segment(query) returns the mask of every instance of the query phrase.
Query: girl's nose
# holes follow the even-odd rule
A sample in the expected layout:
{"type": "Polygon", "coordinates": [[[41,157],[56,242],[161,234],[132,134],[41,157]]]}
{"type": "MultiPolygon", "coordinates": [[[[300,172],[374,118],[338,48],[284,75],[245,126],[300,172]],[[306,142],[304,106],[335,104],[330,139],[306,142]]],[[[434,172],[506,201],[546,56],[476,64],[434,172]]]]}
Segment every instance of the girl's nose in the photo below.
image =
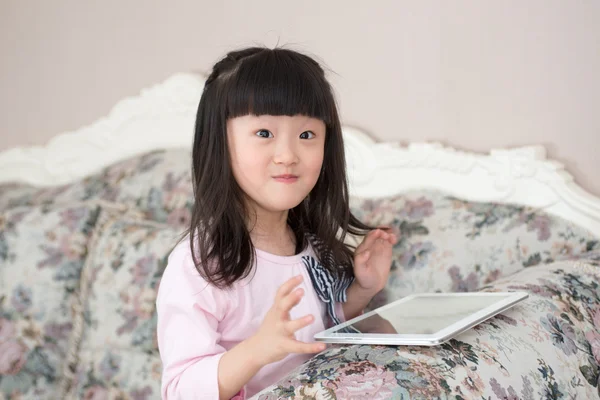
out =
{"type": "Polygon", "coordinates": [[[298,158],[296,149],[294,145],[287,140],[281,140],[276,147],[274,158],[274,162],[277,164],[290,165],[294,164],[298,162],[298,158]]]}

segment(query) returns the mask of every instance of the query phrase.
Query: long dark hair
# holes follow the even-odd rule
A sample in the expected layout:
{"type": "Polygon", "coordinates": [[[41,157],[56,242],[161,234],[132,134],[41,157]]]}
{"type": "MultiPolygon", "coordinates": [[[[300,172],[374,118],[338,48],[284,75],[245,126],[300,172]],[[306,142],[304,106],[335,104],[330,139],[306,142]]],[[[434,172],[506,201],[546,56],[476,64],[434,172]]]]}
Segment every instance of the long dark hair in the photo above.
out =
{"type": "Polygon", "coordinates": [[[322,120],[326,127],[323,167],[315,186],[305,200],[288,212],[288,223],[295,235],[297,253],[312,244],[322,264],[336,274],[342,271],[352,274],[353,248],[343,243],[347,234],[364,235],[370,228],[353,216],[349,208],[349,199],[341,125],[332,90],[320,65],[310,57],[291,50],[259,48],[255,47],[231,52],[215,64],[205,84],[197,112],[193,147],[192,168],[195,201],[189,231],[191,251],[197,270],[210,283],[221,288],[229,287],[235,282],[249,275],[254,265],[254,249],[246,223],[245,195],[235,180],[232,171],[227,140],[226,124],[228,119],[246,115],[304,115],[322,120]],[[317,238],[320,243],[316,246],[309,238],[317,238]]]}

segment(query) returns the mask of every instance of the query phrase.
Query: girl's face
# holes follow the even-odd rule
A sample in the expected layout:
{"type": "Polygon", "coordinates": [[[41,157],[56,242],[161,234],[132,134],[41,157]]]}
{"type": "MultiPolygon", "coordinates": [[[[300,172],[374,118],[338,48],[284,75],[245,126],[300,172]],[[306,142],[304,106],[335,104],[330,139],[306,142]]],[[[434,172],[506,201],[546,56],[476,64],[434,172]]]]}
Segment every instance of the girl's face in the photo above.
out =
{"type": "Polygon", "coordinates": [[[308,195],[318,180],[323,162],[326,127],[322,120],[298,115],[293,117],[264,115],[260,116],[248,115],[227,120],[227,135],[233,172],[236,181],[245,193],[250,204],[256,211],[281,212],[295,207],[308,195]]]}

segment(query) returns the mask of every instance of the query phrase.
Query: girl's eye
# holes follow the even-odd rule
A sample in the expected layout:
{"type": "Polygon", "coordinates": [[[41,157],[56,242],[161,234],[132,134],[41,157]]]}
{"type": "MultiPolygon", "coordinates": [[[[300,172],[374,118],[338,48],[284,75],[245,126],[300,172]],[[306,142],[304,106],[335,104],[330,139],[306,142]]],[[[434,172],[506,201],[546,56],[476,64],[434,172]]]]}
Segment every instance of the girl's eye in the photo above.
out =
{"type": "Polygon", "coordinates": [[[300,138],[303,139],[310,139],[315,137],[315,134],[313,132],[309,131],[304,131],[306,132],[301,133],[300,138]]]}
{"type": "Polygon", "coordinates": [[[262,129],[256,132],[257,137],[258,136],[264,138],[272,138],[273,136],[273,135],[270,131],[263,129],[262,129]]]}

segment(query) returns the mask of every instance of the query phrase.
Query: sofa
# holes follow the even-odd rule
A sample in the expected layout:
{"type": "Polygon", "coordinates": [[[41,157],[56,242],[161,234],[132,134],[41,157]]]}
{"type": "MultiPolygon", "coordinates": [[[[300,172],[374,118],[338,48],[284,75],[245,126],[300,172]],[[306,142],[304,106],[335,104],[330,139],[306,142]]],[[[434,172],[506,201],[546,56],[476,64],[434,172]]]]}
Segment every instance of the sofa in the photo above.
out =
{"type": "MultiPolygon", "coordinates": [[[[437,190],[417,189],[386,197],[352,197],[352,210],[362,221],[373,225],[388,224],[400,237],[394,248],[392,270],[386,288],[372,300],[369,309],[415,292],[526,291],[531,296],[526,301],[443,344],[435,347],[333,345],[257,395],[258,399],[525,399],[600,398],[600,239],[575,223],[526,205],[468,201],[437,190]]],[[[23,183],[0,184],[0,399],[160,399],[161,364],[157,348],[155,298],[167,257],[189,222],[192,203],[189,148],[151,151],[112,164],[75,182],[43,188],[23,183]]]]}

